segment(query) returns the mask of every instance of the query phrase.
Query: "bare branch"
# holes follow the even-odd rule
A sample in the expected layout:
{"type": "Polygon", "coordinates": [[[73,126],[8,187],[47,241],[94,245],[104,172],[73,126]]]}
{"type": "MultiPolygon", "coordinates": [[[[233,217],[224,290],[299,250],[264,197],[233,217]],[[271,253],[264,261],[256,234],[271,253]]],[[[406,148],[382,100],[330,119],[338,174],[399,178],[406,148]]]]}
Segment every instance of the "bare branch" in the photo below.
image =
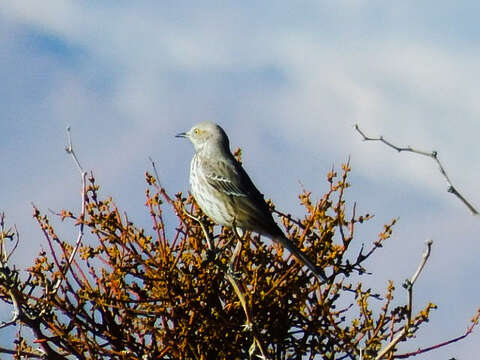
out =
{"type": "Polygon", "coordinates": [[[433,240],[429,239],[425,241],[426,247],[423,254],[422,255],[422,259],[416,271],[410,280],[410,287],[414,287],[413,286],[424,267],[431,253],[431,247],[433,243],[433,240]]]}
{"type": "Polygon", "coordinates": [[[4,213],[0,213],[0,279],[7,289],[7,293],[11,300],[13,306],[12,317],[10,321],[0,321],[0,329],[17,323],[21,313],[21,309],[14,289],[19,282],[18,279],[18,272],[10,270],[8,263],[10,257],[17,247],[19,239],[17,228],[5,230],[5,217],[4,213]],[[7,251],[5,239],[9,239],[13,241],[14,236],[16,239],[13,249],[9,252],[7,251]]]}
{"type": "Polygon", "coordinates": [[[5,215],[2,211],[0,214],[0,267],[7,267],[8,262],[10,258],[15,251],[18,245],[19,241],[19,233],[15,224],[13,228],[7,229],[5,227],[5,215]],[[7,249],[5,240],[9,238],[12,242],[15,237],[15,243],[12,248],[8,252],[7,249]]]}
{"type": "Polygon", "coordinates": [[[21,311],[19,304],[14,292],[11,290],[9,290],[8,293],[12,302],[13,307],[12,316],[11,320],[4,322],[5,321],[0,322],[0,329],[12,325],[16,324],[20,317],[21,311]]]}
{"type": "Polygon", "coordinates": [[[431,246],[434,242],[430,239],[425,242],[426,246],[424,253],[422,255],[422,259],[416,271],[409,281],[407,279],[403,286],[407,289],[408,293],[408,326],[411,322],[411,317],[413,305],[413,286],[424,267],[430,255],[431,251],[431,246]]]}
{"type": "Polygon", "coordinates": [[[376,137],[376,138],[367,136],[359,127],[357,123],[353,126],[357,132],[361,135],[364,141],[379,141],[392,148],[399,152],[405,151],[406,152],[410,152],[429,157],[433,159],[437,164],[440,172],[446,181],[448,185],[447,191],[451,193],[464,203],[465,206],[470,210],[473,215],[479,215],[478,211],[464,196],[460,194],[456,188],[452,183],[439,159],[437,151],[433,151],[429,152],[415,149],[409,146],[405,147],[401,147],[397,146],[386,140],[385,140],[383,136],[376,137]]]}
{"type": "Polygon", "coordinates": [[[394,348],[400,341],[404,339],[408,332],[411,321],[412,302],[413,292],[413,286],[418,277],[423,269],[430,255],[433,242],[432,240],[426,240],[426,247],[424,252],[422,255],[422,259],[416,271],[409,281],[408,279],[404,286],[408,291],[408,319],[407,323],[392,341],[382,350],[380,352],[374,360],[380,360],[394,348]]]}
{"type": "Polygon", "coordinates": [[[65,147],[65,151],[70,154],[71,154],[81,174],[84,174],[84,171],[74,151],[72,142],[70,130],[71,130],[70,126],[67,126],[66,130],[67,134],[68,145],[65,147]]]}
{"type": "MultiPolygon", "coordinates": [[[[70,130],[70,126],[66,128],[67,134],[68,144],[65,148],[66,152],[71,155],[80,173],[81,177],[82,184],[81,199],[81,211],[80,215],[78,219],[79,226],[79,230],[76,241],[75,246],[64,268],[63,273],[65,277],[70,268],[72,263],[77,252],[79,248],[83,237],[84,231],[84,221],[87,198],[86,197],[86,177],[87,173],[83,169],[73,148],[70,130]]],[[[55,294],[62,282],[62,278],[60,278],[54,286],[50,294],[55,294]]]]}
{"type": "Polygon", "coordinates": [[[476,314],[471,320],[472,324],[468,327],[463,335],[457,337],[452,339],[423,349],[419,349],[413,352],[397,355],[395,355],[395,358],[406,358],[430,351],[450,344],[461,340],[465,338],[470,335],[473,331],[474,327],[478,325],[480,316],[480,307],[476,314]]]}
{"type": "Polygon", "coordinates": [[[4,213],[0,213],[0,263],[2,267],[6,266],[8,259],[7,251],[5,241],[5,225],[4,221],[5,217],[4,213]]]}
{"type": "Polygon", "coordinates": [[[16,240],[14,245],[7,256],[6,261],[8,262],[10,258],[13,254],[17,248],[19,243],[19,239],[20,237],[19,232],[15,224],[14,226],[14,235],[16,240]]]}
{"type": "Polygon", "coordinates": [[[156,165],[153,159],[150,156],[148,157],[154,171],[155,177],[156,180],[159,185],[160,186],[161,186],[160,179],[159,181],[159,176],[157,170],[156,165]]]}

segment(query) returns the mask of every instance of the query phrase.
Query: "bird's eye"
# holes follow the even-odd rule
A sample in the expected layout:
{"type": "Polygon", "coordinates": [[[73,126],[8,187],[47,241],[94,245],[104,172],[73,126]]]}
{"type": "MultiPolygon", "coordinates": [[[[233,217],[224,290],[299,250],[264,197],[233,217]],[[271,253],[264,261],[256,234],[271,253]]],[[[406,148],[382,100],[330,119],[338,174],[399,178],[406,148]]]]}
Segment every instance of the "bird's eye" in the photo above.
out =
{"type": "Polygon", "coordinates": [[[196,128],[193,130],[194,134],[198,135],[200,131],[198,130],[200,129],[196,128]]]}

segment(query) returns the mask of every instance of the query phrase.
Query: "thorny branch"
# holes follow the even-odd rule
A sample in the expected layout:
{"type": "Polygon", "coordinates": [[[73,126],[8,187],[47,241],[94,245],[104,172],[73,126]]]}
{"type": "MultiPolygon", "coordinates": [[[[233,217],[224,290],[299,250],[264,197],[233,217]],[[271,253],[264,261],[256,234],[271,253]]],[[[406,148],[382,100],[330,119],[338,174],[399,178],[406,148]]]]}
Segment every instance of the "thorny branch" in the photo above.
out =
{"type": "Polygon", "coordinates": [[[367,136],[364,132],[360,129],[358,124],[355,124],[354,127],[357,132],[361,135],[364,141],[379,141],[392,148],[400,152],[405,151],[414,153],[432,158],[437,164],[440,172],[445,179],[448,185],[447,191],[451,193],[461,200],[467,208],[471,211],[473,215],[478,215],[479,213],[477,209],[461,194],[460,194],[456,188],[452,183],[439,159],[437,151],[428,152],[415,149],[410,146],[405,147],[401,147],[397,146],[386,140],[385,140],[383,136],[376,137],[376,138],[367,136]]]}
{"type": "Polygon", "coordinates": [[[430,255],[433,242],[432,240],[425,241],[426,247],[422,255],[422,259],[416,271],[409,281],[408,279],[404,285],[408,292],[408,308],[407,306],[408,316],[407,323],[396,337],[382,350],[380,352],[374,360],[380,360],[393,349],[397,344],[399,342],[405,338],[408,333],[411,322],[412,303],[413,291],[413,286],[424,267],[430,255]]]}

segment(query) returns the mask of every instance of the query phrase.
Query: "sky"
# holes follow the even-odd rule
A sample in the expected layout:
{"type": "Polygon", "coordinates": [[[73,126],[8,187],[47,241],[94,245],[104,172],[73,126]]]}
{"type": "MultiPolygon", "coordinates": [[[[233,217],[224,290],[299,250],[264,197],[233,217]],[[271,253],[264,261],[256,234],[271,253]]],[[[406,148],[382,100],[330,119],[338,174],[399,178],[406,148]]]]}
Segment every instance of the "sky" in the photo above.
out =
{"type": "MultiPolygon", "coordinates": [[[[427,239],[433,239],[432,255],[415,286],[414,307],[418,310],[431,300],[439,306],[416,339],[400,346],[403,351],[411,351],[462,335],[480,304],[479,217],[472,216],[462,203],[446,191],[447,185],[432,159],[409,153],[399,153],[377,142],[363,142],[352,126],[357,123],[369,136],[383,136],[393,143],[429,151],[436,150],[455,187],[478,208],[480,171],[478,137],[480,133],[480,34],[478,2],[403,1],[399,2],[348,0],[237,2],[205,1],[124,1],[18,0],[0,2],[0,167],[0,211],[5,211],[8,224],[16,224],[22,240],[12,260],[21,268],[28,267],[46,242],[32,216],[32,202],[42,210],[80,209],[80,176],[71,158],[65,152],[67,125],[71,126],[74,145],[83,167],[93,171],[104,195],[110,195],[138,226],[151,227],[144,205],[144,172],[150,170],[149,155],[155,160],[163,186],[171,193],[188,191],[188,173],[193,147],[173,136],[204,120],[218,122],[229,135],[232,148],[242,147],[245,167],[261,191],[283,211],[302,216],[297,196],[304,185],[318,198],[327,190],[326,173],[333,166],[337,168],[350,157],[352,172],[347,200],[351,206],[356,201],[359,211],[376,214],[373,220],[358,228],[356,244],[369,244],[392,218],[399,218],[391,240],[370,260],[368,284],[383,293],[388,280],[395,280],[399,303],[407,297],[399,284],[415,272],[427,239]]],[[[479,350],[480,330],[464,340],[421,357],[424,359],[474,359],[479,350]]],[[[76,239],[76,230],[57,222],[53,223],[64,238],[76,239]]],[[[12,330],[0,329],[0,346],[11,346],[12,330]]],[[[9,307],[1,307],[4,321],[9,318],[9,307]]]]}

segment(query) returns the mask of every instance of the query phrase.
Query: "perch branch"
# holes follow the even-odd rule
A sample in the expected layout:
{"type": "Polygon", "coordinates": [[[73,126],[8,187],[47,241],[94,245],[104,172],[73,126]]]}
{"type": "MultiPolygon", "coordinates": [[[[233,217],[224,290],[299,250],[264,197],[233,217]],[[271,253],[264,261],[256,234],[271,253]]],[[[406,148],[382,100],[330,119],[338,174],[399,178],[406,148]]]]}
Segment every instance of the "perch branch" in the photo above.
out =
{"type": "Polygon", "coordinates": [[[457,197],[470,211],[474,215],[478,215],[479,213],[477,209],[460,193],[452,183],[443,166],[439,159],[437,151],[428,152],[420,150],[415,149],[409,146],[405,147],[401,147],[397,146],[386,140],[385,140],[383,136],[376,137],[376,138],[367,136],[359,127],[357,123],[353,126],[357,132],[361,135],[364,141],[379,141],[392,148],[399,152],[405,151],[406,152],[410,152],[429,157],[435,161],[438,166],[440,172],[446,181],[448,185],[447,191],[451,193],[457,197]]]}

